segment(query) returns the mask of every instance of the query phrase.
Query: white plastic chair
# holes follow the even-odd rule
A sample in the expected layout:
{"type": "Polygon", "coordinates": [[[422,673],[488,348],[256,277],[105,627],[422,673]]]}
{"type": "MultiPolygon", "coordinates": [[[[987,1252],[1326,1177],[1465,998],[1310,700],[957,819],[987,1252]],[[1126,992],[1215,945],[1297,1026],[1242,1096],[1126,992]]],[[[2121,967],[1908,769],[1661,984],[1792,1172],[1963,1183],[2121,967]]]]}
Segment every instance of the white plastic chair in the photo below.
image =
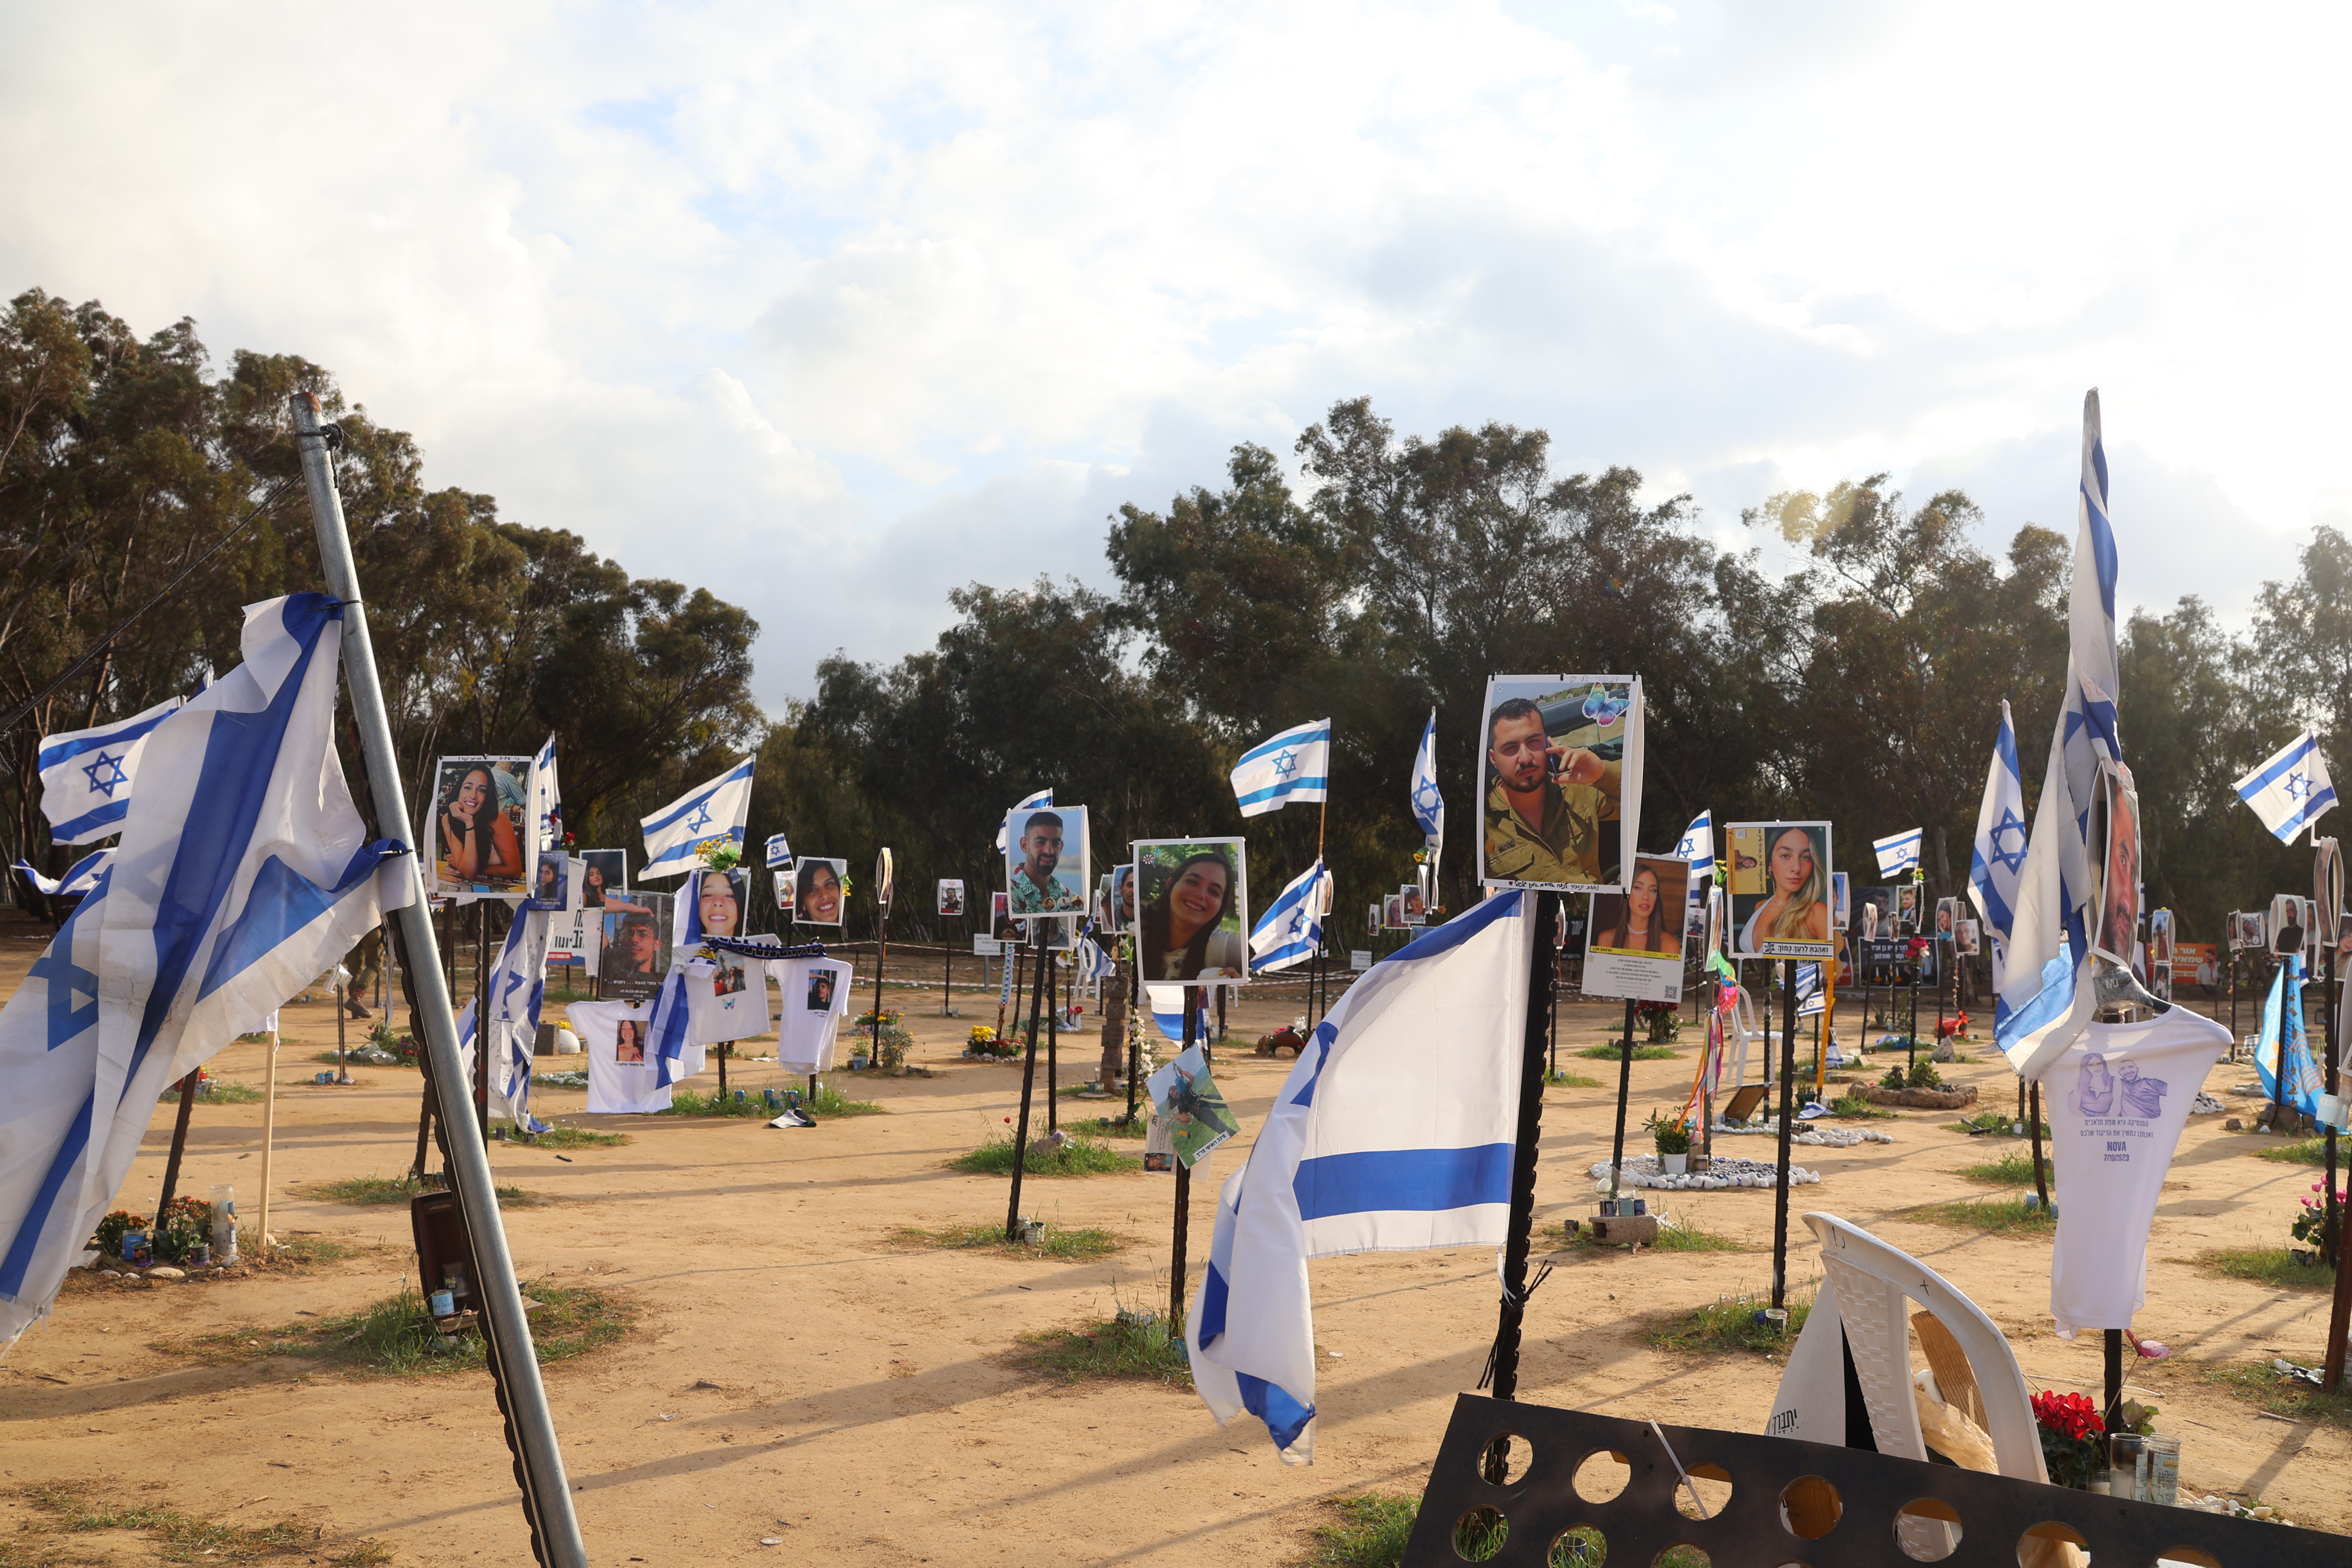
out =
{"type": "Polygon", "coordinates": [[[1838,1330],[1842,1327],[1878,1451],[1919,1460],[1928,1458],[1916,1411],[1910,1364],[1909,1303],[1916,1302],[1935,1316],[1966,1356],[2000,1474],[2047,1482],[2036,1422],[2022,1373],[2001,1331],[1979,1308],[1927,1265],[1836,1215],[1815,1212],[1801,1216],[1821,1244],[1825,1285],[1788,1364],[1767,1430],[1822,1441],[1843,1441],[1843,1384],[1838,1330]]]}

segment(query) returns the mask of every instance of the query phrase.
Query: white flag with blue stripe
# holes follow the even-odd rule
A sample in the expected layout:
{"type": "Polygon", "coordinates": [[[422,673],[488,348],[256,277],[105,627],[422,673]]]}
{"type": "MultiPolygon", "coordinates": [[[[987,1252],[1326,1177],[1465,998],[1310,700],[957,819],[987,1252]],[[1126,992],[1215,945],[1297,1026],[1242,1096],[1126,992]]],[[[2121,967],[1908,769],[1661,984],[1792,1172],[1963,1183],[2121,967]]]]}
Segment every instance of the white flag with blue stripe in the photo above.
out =
{"type": "Polygon", "coordinates": [[[1181,1043],[1183,1037],[1183,1022],[1185,993],[1192,988],[1179,984],[1147,983],[1145,989],[1148,1007],[1156,1027],[1170,1042],[1181,1043]]]}
{"type": "Polygon", "coordinates": [[[772,870],[788,868],[793,864],[793,855],[785,834],[779,833],[769,837],[766,841],[764,852],[766,867],[772,870]]]}
{"type": "Polygon", "coordinates": [[[1441,846],[1444,835],[1444,805],[1436,777],[1434,754],[1436,710],[1433,707],[1414,758],[1409,784],[1412,811],[1428,846],[1441,846]]]}
{"type": "Polygon", "coordinates": [[[562,834],[561,797],[556,752],[556,738],[551,732],[532,760],[528,786],[529,801],[528,819],[532,826],[533,841],[530,847],[530,886],[536,886],[536,862],[538,851],[557,849],[562,834]]]}
{"type": "Polygon", "coordinates": [[[2236,782],[2235,790],[2281,843],[2288,843],[2337,802],[2330,776],[2313,731],[2306,728],[2294,741],[2236,782]]]}
{"type": "Polygon", "coordinates": [[[114,850],[109,847],[95,851],[76,863],[62,878],[51,879],[40,873],[27,862],[21,859],[16,863],[16,868],[26,876],[40,892],[52,897],[79,897],[93,891],[100,876],[112,860],[114,850]]]}
{"type": "Polygon", "coordinates": [[[1331,879],[1320,858],[1284,888],[1252,931],[1249,940],[1253,971],[1262,973],[1283,969],[1308,960],[1320,948],[1323,920],[1331,903],[1331,879]]]}
{"type": "Polygon", "coordinates": [[[2021,773],[2010,705],[2005,700],[1976,826],[1967,890],[1990,938],[1995,990],[2000,989],[2022,871],[2027,857],[2028,829],[2023,815],[2021,773]]]}
{"type": "Polygon", "coordinates": [[[999,824],[995,840],[995,852],[1001,857],[1007,852],[1006,825],[1012,814],[1034,809],[1049,808],[1054,805],[1054,790],[1050,787],[1034,793],[1017,803],[999,824]]]}
{"type": "Polygon", "coordinates": [[[1503,1245],[1509,1210],[1532,931],[1530,894],[1514,889],[1490,898],[1373,965],[1333,1007],[1294,1065],[1244,1166],[1221,1190],[1208,1268],[1185,1331],[1196,1388],[1221,1425],[1245,1412],[1262,1418],[1286,1462],[1311,1463],[1317,1377],[1307,1260],[1360,1252],[1503,1245]]]}
{"type": "Polygon", "coordinates": [[[2018,1073],[2033,1080],[2055,1062],[2089,1021],[2095,1003],[2085,912],[2098,888],[2095,857],[2088,845],[2089,816],[2100,785],[2101,757],[2121,761],[2116,702],[2118,682],[2114,617],[2117,559],[2110,517],[2098,396],[2095,388],[2085,398],[2076,543],[2070,598],[2070,651],[2067,675],[2017,896],[2009,950],[1996,1007],[1996,1041],[2018,1073]]]}
{"type": "Polygon", "coordinates": [[[1916,868],[1919,863],[1923,834],[1921,829],[1916,828],[1874,840],[1874,847],[1881,876],[1893,876],[1916,868]]]}
{"type": "Polygon", "coordinates": [[[134,775],[139,767],[148,736],[184,702],[175,696],[139,714],[102,726],[41,738],[37,765],[43,784],[41,808],[49,824],[52,840],[63,844],[87,843],[119,832],[129,809],[134,775]]]}
{"type": "Polygon", "coordinates": [[[1710,808],[1701,812],[1687,827],[1677,846],[1675,855],[1692,866],[1691,876],[1693,882],[1714,876],[1716,869],[1715,843],[1710,808]]]}
{"type": "Polygon", "coordinates": [[[1247,817],[1277,810],[1290,802],[1311,803],[1327,801],[1330,721],[1327,719],[1284,731],[1244,753],[1232,772],[1231,781],[1242,816],[1247,817]]]}
{"type": "Polygon", "coordinates": [[[0,1119],[0,1348],[42,1314],[119,1191],[163,1090],[304,988],[416,889],[415,869],[392,841],[368,842],[332,745],[341,607],[327,596],[308,593],[248,607],[243,635],[244,662],[149,733],[138,787],[113,858],[0,1013],[0,1080],[8,1086],[8,1110],[0,1119]]]}
{"type": "Polygon", "coordinates": [[[690,792],[653,816],[641,820],[647,858],[641,877],[677,876],[701,867],[704,847],[730,843],[740,850],[744,841],[755,758],[747,758],[723,774],[690,792]]]}

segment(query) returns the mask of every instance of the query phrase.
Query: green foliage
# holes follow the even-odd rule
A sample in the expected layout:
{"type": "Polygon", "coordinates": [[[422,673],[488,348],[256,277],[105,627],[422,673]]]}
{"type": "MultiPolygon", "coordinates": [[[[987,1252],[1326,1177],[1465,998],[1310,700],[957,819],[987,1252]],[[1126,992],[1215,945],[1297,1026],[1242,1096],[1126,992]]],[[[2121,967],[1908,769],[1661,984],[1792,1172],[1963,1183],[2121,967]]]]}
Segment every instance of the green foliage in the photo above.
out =
{"type": "MultiPolygon", "coordinates": [[[[1675,1225],[1660,1224],[1654,1243],[1646,1249],[1664,1252],[1735,1252],[1748,1250],[1743,1244],[1706,1228],[1696,1218],[1685,1215],[1675,1225]]],[[[1604,1244],[1597,1240],[1590,1230],[1580,1226],[1573,1236],[1567,1236],[1563,1226],[1564,1250],[1596,1252],[1616,1250],[1618,1244],[1604,1244]]]]}
{"type": "MultiPolygon", "coordinates": [[[[219,1364],[284,1355],[317,1358],[361,1373],[396,1376],[430,1375],[484,1367],[486,1360],[478,1331],[443,1336],[425,1315],[424,1300],[405,1284],[400,1291],[353,1314],[329,1316],[269,1331],[232,1329],[158,1346],[219,1364]]],[[[635,1314],[620,1299],[589,1287],[554,1285],[542,1281],[524,1288],[526,1300],[541,1304],[528,1313],[537,1360],[543,1365],[565,1360],[624,1336],[635,1314]]]]}
{"type": "MultiPolygon", "coordinates": [[[[1945,1130],[1965,1134],[1979,1133],[2007,1134],[2011,1127],[2022,1124],[2023,1119],[2000,1110],[1985,1110],[1959,1121],[1943,1124],[1945,1130]]],[[[2052,1136],[2049,1124],[2045,1121],[2041,1124],[2041,1137],[2046,1141],[2052,1136]]]]}
{"type": "Polygon", "coordinates": [[[1548,1086],[1574,1089],[1589,1089],[1601,1087],[1600,1080],[1585,1075],[1555,1069],[1546,1073],[1544,1081],[1548,1086]]]}
{"type": "MultiPolygon", "coordinates": [[[[1580,1049],[1574,1054],[1581,1058],[1616,1062],[1622,1058],[1622,1045],[1617,1042],[1604,1042],[1580,1049]]],[[[1681,1053],[1668,1047],[1644,1044],[1635,1046],[1632,1058],[1638,1061],[1676,1059],[1681,1053]]]]}
{"type": "Polygon", "coordinates": [[[1769,1354],[1784,1353],[1792,1347],[1810,1313],[1811,1300],[1790,1296],[1786,1302],[1789,1316],[1785,1333],[1777,1333],[1754,1320],[1757,1313],[1770,1306],[1769,1295],[1743,1294],[1720,1298],[1715,1302],[1653,1321],[1643,1337],[1652,1347],[1671,1351],[1714,1353],[1745,1351],[1769,1354]]]}
{"type": "Polygon", "coordinates": [[[390,1550],[367,1539],[326,1549],[317,1539],[317,1527],[289,1517],[261,1524],[235,1524],[185,1512],[159,1502],[121,1503],[97,1498],[89,1487],[70,1482],[20,1487],[12,1493],[32,1508],[16,1544],[0,1542],[0,1568],[96,1561],[79,1556],[18,1555],[14,1547],[31,1548],[53,1526],[67,1532],[131,1531],[159,1544],[161,1560],[167,1563],[231,1562],[306,1555],[338,1568],[371,1568],[392,1562],[390,1550]]]}
{"type": "Polygon", "coordinates": [[[213,1208],[209,1201],[184,1194],[175,1195],[162,1212],[152,1231],[152,1245],[155,1258],[162,1262],[177,1265],[185,1262],[197,1246],[210,1243],[213,1208]]]}
{"type": "Polygon", "coordinates": [[[2050,1205],[2029,1205],[2030,1194],[2008,1198],[1969,1200],[1931,1205],[1910,1211],[1908,1217],[1931,1223],[1979,1229],[1996,1234],[2054,1232],[2057,1205],[2054,1194],[2050,1205]]]}
{"type": "Polygon", "coordinates": [[[118,1209],[109,1213],[96,1227],[92,1244],[103,1259],[120,1259],[121,1238],[131,1231],[146,1231],[152,1224],[151,1217],[132,1211],[118,1209]]]}
{"type": "Polygon", "coordinates": [[[1091,1138],[1140,1139],[1147,1136],[1149,1130],[1149,1113],[1139,1105],[1134,1121],[1110,1116],[1076,1120],[1063,1118],[1060,1123],[1062,1129],[1077,1136],[1091,1138]]]}
{"type": "Polygon", "coordinates": [[[598,1131],[564,1124],[556,1124],[528,1141],[530,1147],[551,1149],[569,1149],[587,1147],[618,1147],[629,1145],[634,1140],[628,1133],[598,1131]]]}
{"type": "Polygon", "coordinates": [[[934,1230],[903,1226],[891,1233],[891,1240],[903,1245],[948,1249],[981,1248],[1016,1258],[1045,1257],[1064,1260],[1090,1260],[1113,1254],[1126,1245],[1121,1237],[1099,1228],[1066,1229],[1047,1225],[1039,1242],[1007,1241],[1002,1223],[947,1226],[934,1230]]]}
{"type": "MultiPolygon", "coordinates": [[[[419,1183],[412,1173],[404,1173],[397,1178],[384,1178],[371,1174],[304,1185],[299,1194],[306,1198],[361,1206],[406,1203],[420,1193],[442,1190],[437,1177],[419,1183]]],[[[502,1185],[495,1188],[496,1196],[507,1206],[528,1207],[542,1201],[517,1187],[502,1185]]]]}
{"type": "MultiPolygon", "coordinates": [[[[2294,1142],[2260,1147],[2255,1151],[2262,1159],[2313,1166],[2324,1166],[2326,1155],[2324,1138],[2311,1138],[2294,1142]]],[[[2339,1162],[2345,1158],[2345,1150],[2339,1150],[2339,1162]]]]}
{"type": "MultiPolygon", "coordinates": [[[[739,1100],[733,1089],[722,1097],[715,1088],[706,1091],[686,1089],[674,1090],[671,1107],[653,1114],[667,1116],[702,1116],[752,1117],[771,1121],[781,1112],[769,1105],[759,1089],[744,1089],[739,1100]]],[[[814,1116],[856,1116],[884,1113],[879,1103],[845,1098],[830,1079],[820,1079],[814,1098],[801,1090],[803,1106],[814,1116]]]]}
{"type": "Polygon", "coordinates": [[[1946,1086],[1934,1063],[1927,1057],[1920,1057],[1910,1063],[1905,1086],[1912,1089],[1937,1089],[1946,1086]]]}
{"type": "MultiPolygon", "coordinates": [[[[1034,1140],[1023,1167],[1026,1174],[1039,1176],[1080,1176],[1142,1169],[1139,1159],[1116,1152],[1084,1136],[1075,1136],[1051,1152],[1041,1152],[1042,1139],[1034,1140]]],[[[1014,1148],[1011,1137],[997,1135],[976,1149],[948,1162],[950,1167],[968,1174],[1011,1175],[1014,1148]]]]}
{"type": "MultiPolygon", "coordinates": [[[[1964,1168],[1958,1173],[1966,1180],[1990,1185],[2011,1186],[2031,1186],[2034,1180],[2032,1162],[2029,1153],[2012,1151],[1990,1162],[1964,1168]]],[[[2054,1162],[2045,1156],[2043,1162],[2045,1184],[2054,1179],[2054,1162]]]]}
{"type": "Polygon", "coordinates": [[[1891,1119],[1895,1113],[1876,1107],[1864,1098],[1859,1089],[1849,1089],[1847,1092],[1829,1104],[1832,1112],[1843,1119],[1891,1119]]]}
{"type": "Polygon", "coordinates": [[[2352,1385],[2330,1394],[2309,1384],[2286,1376],[2264,1361],[2203,1368],[2205,1380],[2270,1413],[2305,1422],[2352,1431],[2352,1385]]]}
{"type": "Polygon", "coordinates": [[[1318,1568],[1398,1568],[1418,1513],[1419,1497],[1408,1494],[1366,1493],[1327,1500],[1324,1506],[1338,1517],[1313,1529],[1314,1554],[1307,1560],[1318,1568]]]}
{"type": "Polygon", "coordinates": [[[1154,1315],[1122,1312],[1118,1316],[1072,1329],[1024,1333],[1013,1359],[1017,1366],[1066,1384],[1099,1380],[1152,1381],[1172,1388],[1192,1388],[1192,1381],[1189,1359],[1181,1333],[1171,1334],[1167,1322],[1154,1315]]]}
{"type": "Polygon", "coordinates": [[[1644,1121],[1644,1127],[1652,1135],[1658,1154],[1687,1154],[1691,1145],[1690,1134],[1678,1111],[1671,1115],[1654,1111],[1644,1121]]]}

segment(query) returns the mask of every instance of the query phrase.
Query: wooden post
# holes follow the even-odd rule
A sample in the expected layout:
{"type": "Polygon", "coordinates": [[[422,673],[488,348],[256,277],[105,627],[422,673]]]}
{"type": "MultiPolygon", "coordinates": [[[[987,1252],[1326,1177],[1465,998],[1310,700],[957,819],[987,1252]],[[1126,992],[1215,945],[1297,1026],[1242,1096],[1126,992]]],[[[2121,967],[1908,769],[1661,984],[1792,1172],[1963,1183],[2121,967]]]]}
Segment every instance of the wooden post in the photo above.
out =
{"type": "MultiPolygon", "coordinates": [[[[1543,1095],[1547,1005],[1556,973],[1559,893],[1546,890],[1536,895],[1535,923],[1521,1044],[1521,1080],[1515,1141],[1511,1202],[1502,1263],[1502,1293],[1491,1363],[1494,1397],[1504,1400],[1515,1399],[1524,1317],[1543,1095]]],[[[1622,1156],[1622,1116],[1621,1111],[1619,1139],[1622,1156]]],[[[1630,1010],[1627,1057],[1630,1062],[1630,1010]]]]}
{"type": "Polygon", "coordinates": [[[1796,960],[1783,960],[1783,1018],[1780,1114],[1777,1141],[1778,1165],[1775,1182],[1775,1215],[1771,1304],[1775,1309],[1786,1307],[1790,1172],[1794,1114],[1793,1097],[1794,1058],[1793,1037],[1796,1011],[1796,960]]]}
{"type": "Polygon", "coordinates": [[[276,1077],[280,1041],[276,1016],[273,1013],[266,1054],[264,1133],[260,1175],[260,1191],[256,1243],[257,1247],[265,1258],[271,1245],[269,1225],[274,1144],[274,1120],[276,1077]]]}

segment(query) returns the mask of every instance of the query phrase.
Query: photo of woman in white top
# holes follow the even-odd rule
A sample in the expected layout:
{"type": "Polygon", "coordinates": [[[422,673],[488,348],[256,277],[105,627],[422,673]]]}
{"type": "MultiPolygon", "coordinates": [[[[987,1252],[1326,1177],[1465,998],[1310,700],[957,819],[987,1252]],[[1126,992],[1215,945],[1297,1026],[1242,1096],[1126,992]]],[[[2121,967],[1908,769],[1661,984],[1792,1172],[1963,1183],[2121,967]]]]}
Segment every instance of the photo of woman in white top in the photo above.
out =
{"type": "Polygon", "coordinates": [[[1766,844],[1766,898],[1755,907],[1740,931],[1737,951],[1748,954],[1763,954],[1763,943],[1787,942],[1827,943],[1831,940],[1827,868],[1817,849],[1814,828],[1802,825],[1781,825],[1772,829],[1766,844]]]}
{"type": "Polygon", "coordinates": [[[1160,982],[1204,982],[1247,977],[1247,937],[1240,928],[1238,876],[1228,849],[1220,847],[1196,848],[1170,870],[1145,860],[1140,874],[1148,898],[1138,921],[1141,963],[1147,980],[1160,982]]]}

